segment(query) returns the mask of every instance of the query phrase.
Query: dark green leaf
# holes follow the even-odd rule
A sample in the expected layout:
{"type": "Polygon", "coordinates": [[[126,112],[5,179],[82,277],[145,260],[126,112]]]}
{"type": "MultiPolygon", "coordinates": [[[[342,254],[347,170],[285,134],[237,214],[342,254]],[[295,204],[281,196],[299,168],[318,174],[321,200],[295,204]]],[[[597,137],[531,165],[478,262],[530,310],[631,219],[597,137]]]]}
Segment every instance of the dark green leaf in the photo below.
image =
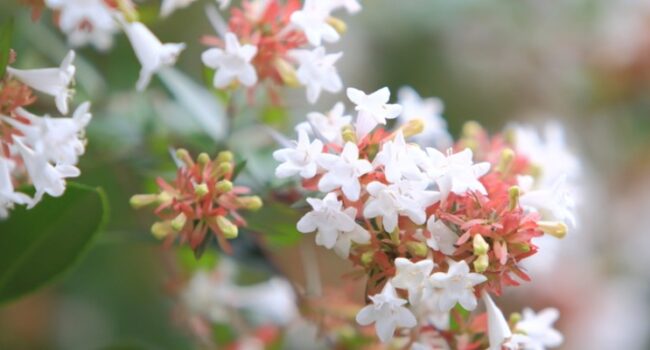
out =
{"type": "Polygon", "coordinates": [[[13,17],[0,26],[0,79],[4,76],[6,69],[9,62],[11,46],[11,42],[13,30],[14,22],[13,17]]]}
{"type": "Polygon", "coordinates": [[[233,181],[236,179],[241,172],[246,166],[247,164],[247,160],[243,160],[237,164],[236,165],[233,171],[232,180],[233,181]]]}
{"type": "Polygon", "coordinates": [[[246,216],[248,225],[248,229],[264,235],[264,237],[269,244],[276,246],[283,246],[295,244],[299,241],[302,235],[296,228],[296,224],[303,214],[302,212],[291,208],[284,204],[270,201],[266,201],[263,206],[259,211],[250,214],[246,216]]]}
{"type": "Polygon", "coordinates": [[[6,302],[42,287],[67,270],[83,255],[108,219],[108,205],[103,190],[69,182],[65,195],[59,198],[46,197],[35,208],[28,210],[22,206],[12,211],[9,219],[0,223],[0,303],[6,302]]]}

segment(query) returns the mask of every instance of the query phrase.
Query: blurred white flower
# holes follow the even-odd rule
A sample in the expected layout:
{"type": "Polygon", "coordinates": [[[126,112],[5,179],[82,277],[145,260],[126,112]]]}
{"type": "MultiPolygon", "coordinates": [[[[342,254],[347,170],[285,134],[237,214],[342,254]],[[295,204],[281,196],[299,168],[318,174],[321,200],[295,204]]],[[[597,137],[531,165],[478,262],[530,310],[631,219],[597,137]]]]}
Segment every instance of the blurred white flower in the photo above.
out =
{"type": "Polygon", "coordinates": [[[362,91],[354,88],[347,88],[347,97],[356,105],[355,109],[358,113],[357,121],[355,126],[358,137],[363,137],[369,133],[373,128],[379,124],[386,125],[386,119],[393,119],[399,116],[402,111],[402,107],[397,104],[388,104],[390,97],[390,92],[388,88],[384,87],[368,95],[362,91]]]}
{"type": "Polygon", "coordinates": [[[277,161],[282,162],[276,169],[275,173],[277,177],[283,178],[293,176],[297,174],[304,178],[308,179],[314,177],[318,171],[317,158],[323,153],[323,143],[319,140],[310,141],[306,131],[299,129],[298,136],[298,140],[293,148],[288,148],[277,150],[272,155],[277,161]]]}
{"type": "Polygon", "coordinates": [[[59,19],[58,24],[62,32],[66,34],[70,45],[74,47],[78,47],[91,44],[98,50],[105,51],[111,48],[113,44],[113,35],[119,31],[118,25],[113,17],[116,11],[109,7],[104,0],[45,0],[46,7],[59,11],[59,19]]]}
{"type": "Polygon", "coordinates": [[[426,220],[426,208],[438,201],[440,197],[438,192],[425,190],[429,183],[422,181],[402,181],[398,183],[387,185],[377,181],[373,181],[367,185],[367,190],[370,196],[364,208],[364,217],[369,218],[381,217],[384,228],[387,232],[392,232],[397,228],[399,216],[402,215],[406,216],[414,223],[418,225],[424,224],[426,220]]]}
{"type": "Polygon", "coordinates": [[[408,259],[402,257],[395,259],[396,274],[391,280],[391,282],[395,288],[404,289],[408,291],[409,295],[409,301],[411,305],[417,304],[420,300],[422,294],[422,290],[435,265],[432,260],[426,259],[414,263],[408,259]]]}
{"type": "Polygon", "coordinates": [[[247,286],[238,286],[235,288],[236,298],[236,306],[248,311],[252,321],[258,325],[272,324],[285,326],[296,319],[299,315],[298,309],[296,303],[296,295],[289,281],[278,277],[274,277],[265,282],[255,284],[247,286]]]}
{"type": "Polygon", "coordinates": [[[15,146],[21,156],[30,179],[36,190],[33,200],[29,205],[30,208],[40,201],[43,195],[46,193],[54,197],[59,197],[64,193],[66,184],[65,178],[76,177],[80,175],[79,169],[72,165],[66,164],[58,164],[54,166],[51,164],[43,153],[38,153],[26,146],[19,137],[14,137],[15,146]]]}
{"type": "Polygon", "coordinates": [[[205,317],[212,322],[227,322],[229,318],[227,305],[229,305],[236,295],[230,280],[216,276],[205,271],[198,271],[193,276],[188,284],[182,292],[181,297],[184,303],[192,313],[205,317]]]}
{"type": "Polygon", "coordinates": [[[373,161],[373,166],[383,166],[385,175],[387,180],[392,183],[396,183],[403,179],[414,180],[424,180],[425,176],[417,165],[416,159],[426,156],[419,146],[415,145],[408,145],[405,140],[402,132],[400,129],[394,139],[383,143],[380,150],[375,157],[373,161]]]}
{"type": "Polygon", "coordinates": [[[176,62],[180,54],[185,48],[185,43],[167,43],[163,44],[145,25],[139,22],[126,22],[123,18],[118,17],[141,65],[140,75],[136,85],[137,91],[143,91],[148,86],[153,75],[163,68],[169,66],[173,66],[176,62]]]}
{"type": "Polygon", "coordinates": [[[453,142],[452,138],[447,129],[447,122],[442,118],[443,104],[439,98],[421,98],[413,88],[409,87],[402,87],[398,92],[398,103],[404,108],[399,118],[401,123],[405,123],[411,120],[418,119],[424,121],[424,129],[422,133],[413,136],[413,139],[419,144],[423,146],[431,146],[440,149],[446,149],[451,146],[453,142]]]}
{"type": "Polygon", "coordinates": [[[71,97],[73,92],[69,87],[73,80],[75,74],[76,68],[73,64],[75,52],[70,50],[58,68],[48,68],[24,70],[15,69],[11,67],[7,67],[7,72],[28,86],[36,90],[55,97],[57,109],[63,114],[68,114],[68,101],[71,97]]]}
{"type": "Polygon", "coordinates": [[[251,62],[257,53],[257,47],[249,44],[241,45],[238,40],[235,34],[230,32],[225,34],[225,49],[217,48],[212,48],[205,51],[202,55],[202,62],[207,66],[217,70],[213,81],[213,85],[218,88],[224,88],[236,81],[247,87],[250,87],[257,83],[257,74],[255,69],[251,62]]]}
{"type": "Polygon", "coordinates": [[[555,220],[564,222],[571,226],[575,227],[576,221],[574,212],[575,208],[575,203],[567,185],[565,176],[558,176],[553,183],[549,187],[543,188],[533,189],[533,185],[534,179],[529,176],[522,176],[518,178],[518,184],[523,192],[519,199],[519,201],[523,208],[531,211],[540,212],[545,220],[555,220]]]}
{"type": "Polygon", "coordinates": [[[219,5],[219,7],[221,10],[225,10],[226,8],[230,6],[231,0],[216,0],[219,5]]]}
{"type": "Polygon", "coordinates": [[[426,240],[427,246],[446,255],[450,255],[454,253],[456,249],[455,244],[458,239],[458,235],[451,230],[445,223],[439,220],[435,216],[431,216],[427,222],[427,229],[432,236],[426,240]]]}
{"type": "Polygon", "coordinates": [[[326,0],[329,4],[330,12],[338,9],[339,8],[345,8],[348,13],[353,14],[357,13],[362,9],[361,5],[358,0],[326,0]]]}
{"type": "Polygon", "coordinates": [[[77,164],[79,156],[85,152],[85,140],[83,137],[85,129],[89,122],[92,116],[89,112],[90,102],[85,102],[78,107],[71,118],[52,118],[48,115],[39,117],[21,108],[17,109],[16,113],[23,118],[27,119],[30,123],[24,123],[12,118],[1,118],[22,133],[21,139],[23,143],[31,148],[36,152],[41,154],[50,162],[58,164],[64,164],[73,165],[77,164]]]}
{"type": "Polygon", "coordinates": [[[328,192],[340,188],[345,196],[350,200],[355,201],[359,199],[361,188],[359,177],[373,170],[370,162],[364,159],[359,159],[359,151],[356,144],[347,141],[340,155],[328,154],[321,154],[318,159],[319,165],[328,171],[326,172],[320,180],[318,184],[319,191],[328,192]]]}
{"type": "Polygon", "coordinates": [[[462,195],[471,190],[485,194],[486,190],[478,179],[488,172],[490,168],[490,164],[485,162],[474,164],[472,159],[473,155],[471,149],[467,148],[460,152],[452,154],[450,149],[446,155],[434,148],[426,148],[428,157],[422,165],[431,180],[436,182],[442,195],[443,200],[447,197],[450,192],[460,195],[462,195]]]}
{"type": "Polygon", "coordinates": [[[329,193],[323,199],[311,198],[306,198],[313,210],[304,215],[297,223],[297,230],[303,233],[310,233],[316,231],[316,243],[329,249],[333,249],[340,234],[344,232],[351,232],[356,228],[357,224],[347,211],[354,208],[343,210],[343,206],[342,202],[338,200],[336,193],[329,193]]]}
{"type": "Polygon", "coordinates": [[[335,93],[341,90],[343,86],[341,79],[335,66],[336,62],[341,58],[342,53],[326,54],[324,47],[320,46],[312,50],[292,50],[288,54],[295,59],[299,65],[297,72],[297,77],[300,83],[306,86],[307,92],[307,98],[310,103],[315,103],[318,99],[322,90],[335,93]]]}
{"type": "Polygon", "coordinates": [[[431,289],[437,291],[439,294],[438,306],[440,311],[450,311],[458,302],[465,309],[470,311],[475,309],[477,305],[477,301],[473,290],[475,286],[484,282],[488,279],[485,276],[477,273],[471,273],[467,264],[463,259],[459,262],[449,260],[449,268],[447,272],[437,272],[432,275],[429,280],[431,289]]]}
{"type": "Polygon", "coordinates": [[[341,37],[334,27],[327,22],[330,13],[330,9],[326,1],[318,0],[306,0],[302,9],[294,12],[291,16],[291,23],[303,31],[309,42],[314,46],[320,46],[322,41],[331,42],[337,42],[341,37]]]}
{"type": "Polygon", "coordinates": [[[344,104],[338,101],[330,111],[325,114],[316,112],[312,112],[307,115],[308,125],[318,133],[323,139],[329,143],[334,143],[338,145],[343,145],[342,131],[343,127],[351,124],[352,117],[348,115],[344,115],[344,104]]]}
{"type": "Polygon", "coordinates": [[[522,314],[523,318],[515,325],[515,329],[522,332],[528,336],[529,340],[527,349],[536,350],[544,350],[548,348],[558,347],[562,344],[563,340],[562,334],[553,328],[553,324],[559,319],[559,311],[554,308],[548,308],[543,310],[536,314],[531,308],[525,308],[522,314]]]}
{"type": "Polygon", "coordinates": [[[370,296],[372,303],[366,306],[360,310],[356,317],[356,322],[363,326],[369,325],[375,323],[376,332],[379,338],[383,342],[387,342],[393,337],[394,333],[397,328],[411,328],[416,326],[417,322],[416,318],[410,310],[404,306],[408,302],[398,297],[394,288],[389,281],[387,282],[381,293],[370,296]]]}
{"type": "Polygon", "coordinates": [[[13,186],[11,173],[15,165],[12,160],[0,156],[0,219],[8,218],[9,210],[13,208],[15,204],[27,204],[30,202],[30,198],[25,194],[15,191],[13,186]]]}
{"type": "Polygon", "coordinates": [[[512,333],[506,320],[502,312],[495,304],[487,292],[482,292],[482,298],[485,305],[488,318],[488,326],[489,350],[502,350],[502,347],[506,341],[512,337],[512,333]]]}
{"type": "Polygon", "coordinates": [[[163,0],[161,5],[160,12],[160,17],[167,17],[177,10],[183,8],[187,7],[191,4],[197,0],[163,0]]]}

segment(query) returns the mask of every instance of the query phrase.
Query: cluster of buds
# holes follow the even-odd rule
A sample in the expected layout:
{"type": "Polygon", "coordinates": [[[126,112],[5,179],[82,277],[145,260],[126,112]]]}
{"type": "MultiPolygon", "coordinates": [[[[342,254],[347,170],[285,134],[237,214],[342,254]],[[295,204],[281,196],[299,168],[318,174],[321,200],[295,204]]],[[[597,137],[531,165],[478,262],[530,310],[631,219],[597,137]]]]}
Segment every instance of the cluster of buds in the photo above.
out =
{"type": "MultiPolygon", "coordinates": [[[[220,89],[242,85],[251,88],[257,85],[259,81],[269,81],[275,85],[295,87],[301,85],[306,86],[308,101],[315,103],[323,90],[333,93],[342,90],[342,82],[334,65],[341,57],[342,53],[327,54],[321,43],[339,41],[340,33],[345,30],[345,24],[340,19],[330,16],[332,12],[342,7],[353,13],[362,9],[356,0],[306,0],[302,6],[298,0],[288,0],[284,3],[279,0],[254,0],[243,2],[242,7],[232,9],[227,28],[221,29],[223,38],[205,37],[204,42],[209,45],[218,46],[204,52],[202,58],[204,65],[217,70],[214,77],[213,85],[220,89]]],[[[272,98],[278,99],[270,84],[269,89],[272,98]]]]}
{"type": "MultiPolygon", "coordinates": [[[[59,112],[64,115],[68,114],[68,104],[73,92],[69,87],[74,78],[75,70],[73,63],[75,52],[70,50],[59,67],[23,70],[9,66],[0,81],[0,218],[6,218],[15,204],[26,205],[30,208],[37,204],[46,193],[54,197],[60,196],[65,192],[66,178],[79,176],[80,172],[76,166],[81,155],[85,152],[85,142],[84,131],[91,118],[89,102],[81,104],[76,110],[71,118],[53,118],[48,115],[37,116],[24,109],[38,100],[33,92],[54,97],[56,106],[59,112]],[[14,189],[31,183],[35,188],[35,195],[31,197],[14,189]]],[[[12,52],[10,64],[14,64],[15,56],[12,52]]]]}
{"type": "Polygon", "coordinates": [[[238,210],[256,211],[262,207],[262,200],[257,196],[249,196],[250,189],[240,186],[235,186],[232,182],[235,170],[233,156],[229,151],[220,152],[214,160],[207,153],[200,153],[195,162],[186,150],[180,149],[175,153],[180,163],[175,179],[170,183],[161,178],[156,179],[161,192],[154,194],[133,195],[130,202],[134,209],[149,205],[156,205],[155,213],[161,220],[152,224],[151,231],[154,236],[165,241],[169,245],[178,238],[181,243],[188,243],[194,251],[200,251],[210,242],[212,235],[207,235],[210,230],[224,251],[229,252],[231,247],[227,240],[236,238],[238,234],[238,226],[246,226],[246,221],[238,214],[238,210]]]}
{"type": "MultiPolygon", "coordinates": [[[[367,277],[366,295],[371,302],[356,315],[357,322],[362,325],[375,324],[378,337],[385,342],[393,340],[395,334],[406,335],[413,343],[425,336],[458,349],[473,349],[489,340],[492,349],[499,349],[513,338],[509,334],[498,341],[485,338],[485,329],[464,328],[465,338],[449,332],[450,318],[462,318],[459,308],[471,311],[477,307],[480,294],[491,303],[490,294],[500,295],[504,286],[515,286],[530,279],[519,263],[537,252],[533,239],[547,234],[560,238],[566,234],[568,226],[563,220],[572,221],[569,193],[561,186],[541,187],[536,182],[544,166],[518,149],[521,142],[501,135],[490,138],[476,123],[467,123],[460,141],[444,151],[431,147],[424,147],[405,141],[424,130],[423,119],[414,118],[390,132],[385,126],[388,119],[395,119],[404,111],[400,104],[389,104],[390,90],[384,88],[370,94],[349,87],[347,94],[358,113],[354,122],[341,111],[322,116],[329,123],[315,123],[311,119],[297,128],[298,140],[275,152],[274,157],[281,163],[276,170],[277,177],[301,176],[304,189],[324,196],[306,198],[312,209],[297,223],[298,231],[305,233],[316,232],[316,243],[332,250],[364,270],[367,277]],[[462,345],[459,339],[471,340],[462,345]]],[[[539,339],[518,336],[517,341],[533,344],[539,339]]]]}

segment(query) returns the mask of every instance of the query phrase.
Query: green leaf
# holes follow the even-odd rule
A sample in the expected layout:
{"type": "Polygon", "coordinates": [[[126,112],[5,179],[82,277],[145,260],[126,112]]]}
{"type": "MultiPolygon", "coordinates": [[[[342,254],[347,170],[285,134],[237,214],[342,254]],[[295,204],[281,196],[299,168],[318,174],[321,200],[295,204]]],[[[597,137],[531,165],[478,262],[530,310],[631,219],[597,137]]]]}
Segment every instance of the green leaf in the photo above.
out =
{"type": "Polygon", "coordinates": [[[242,171],[243,171],[247,164],[247,160],[244,160],[240,162],[234,167],[232,178],[232,181],[234,181],[242,171]]]}
{"type": "Polygon", "coordinates": [[[4,76],[7,66],[9,62],[11,46],[11,42],[13,31],[14,22],[13,17],[0,26],[0,79],[4,76]]]}
{"type": "Polygon", "coordinates": [[[12,211],[8,220],[0,223],[0,304],[19,297],[42,287],[69,269],[87,250],[108,219],[108,204],[103,190],[69,182],[65,195],[59,198],[46,197],[30,211],[23,207],[19,207],[12,211]]]}
{"type": "Polygon", "coordinates": [[[303,214],[303,213],[284,204],[270,201],[265,201],[263,207],[258,211],[250,214],[246,216],[247,224],[247,229],[262,234],[268,243],[273,246],[284,246],[296,244],[301,239],[302,235],[296,228],[296,224],[303,214]]]}

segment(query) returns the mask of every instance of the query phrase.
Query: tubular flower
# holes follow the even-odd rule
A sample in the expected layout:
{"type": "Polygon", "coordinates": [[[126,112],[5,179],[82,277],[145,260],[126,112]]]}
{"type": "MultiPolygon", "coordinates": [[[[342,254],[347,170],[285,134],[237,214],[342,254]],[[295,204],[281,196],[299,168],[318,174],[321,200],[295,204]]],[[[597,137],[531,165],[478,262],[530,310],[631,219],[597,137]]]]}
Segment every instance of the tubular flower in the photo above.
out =
{"type": "Polygon", "coordinates": [[[230,245],[226,240],[238,237],[238,227],[247,225],[245,221],[239,214],[239,210],[257,211],[263,204],[258,196],[249,196],[250,190],[245,187],[232,185],[234,166],[232,153],[227,151],[221,152],[213,161],[207,154],[201,153],[195,162],[186,150],[181,149],[175,154],[181,163],[172,182],[168,182],[161,178],[156,179],[161,192],[154,194],[135,195],[131,199],[131,205],[136,208],[148,205],[156,205],[155,213],[161,220],[154,223],[151,228],[152,234],[159,239],[165,239],[166,244],[170,244],[177,239],[182,243],[187,243],[196,252],[209,243],[213,234],[225,252],[230,252],[230,245]]]}
{"type": "Polygon", "coordinates": [[[117,14],[117,10],[111,6],[104,0],[46,0],[44,5],[58,12],[59,17],[58,24],[62,32],[67,35],[69,44],[74,47],[80,47],[91,43],[98,51],[105,51],[111,48],[113,44],[113,36],[118,32],[119,27],[113,16],[117,14]]]}

